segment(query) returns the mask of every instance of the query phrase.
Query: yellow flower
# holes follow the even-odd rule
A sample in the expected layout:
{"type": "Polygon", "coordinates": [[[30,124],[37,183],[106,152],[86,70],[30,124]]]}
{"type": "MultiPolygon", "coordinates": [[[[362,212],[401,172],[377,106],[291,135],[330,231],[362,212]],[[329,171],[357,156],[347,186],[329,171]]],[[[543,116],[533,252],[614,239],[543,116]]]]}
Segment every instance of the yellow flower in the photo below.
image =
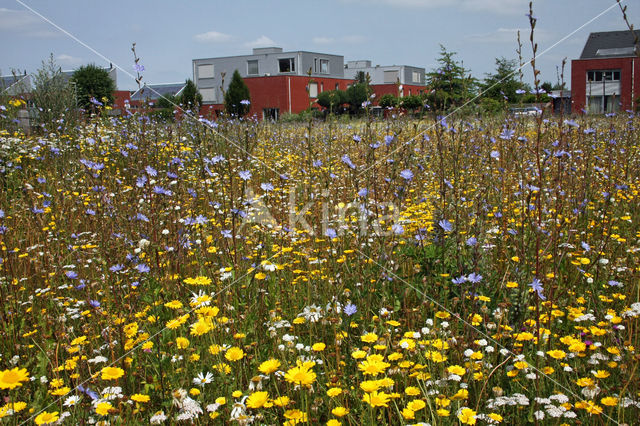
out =
{"type": "Polygon", "coordinates": [[[184,280],[184,283],[189,285],[200,286],[207,286],[211,284],[212,280],[209,278],[202,276],[197,276],[199,277],[192,278],[188,278],[184,280]]]}
{"type": "Polygon", "coordinates": [[[413,411],[409,408],[404,408],[401,413],[404,419],[407,420],[411,420],[415,419],[415,412],[413,411]]]}
{"type": "Polygon", "coordinates": [[[321,342],[317,343],[316,343],[312,346],[312,350],[316,352],[320,352],[324,350],[326,348],[326,344],[321,342]]]}
{"type": "Polygon", "coordinates": [[[342,417],[348,414],[349,412],[349,410],[347,408],[340,406],[333,409],[332,409],[331,413],[337,417],[342,417]]]}
{"type": "Polygon", "coordinates": [[[176,339],[176,346],[180,349],[184,349],[188,348],[190,343],[188,339],[183,337],[179,337],[177,338],[176,339]]]}
{"type": "Polygon", "coordinates": [[[500,415],[496,413],[491,413],[487,415],[490,418],[494,421],[498,423],[502,422],[503,421],[503,417],[500,415]]]}
{"type": "Polygon", "coordinates": [[[0,389],[13,389],[22,386],[22,382],[26,382],[29,378],[29,374],[25,368],[20,369],[16,367],[10,370],[4,370],[0,371],[0,389]]]}
{"type": "Polygon", "coordinates": [[[453,374],[458,376],[462,376],[466,373],[466,369],[458,365],[455,365],[448,367],[447,370],[450,374],[453,374]]]}
{"type": "Polygon", "coordinates": [[[37,425],[46,425],[54,423],[59,419],[59,415],[58,417],[59,412],[51,412],[51,413],[44,411],[35,418],[34,420],[37,425]]]}
{"type": "Polygon", "coordinates": [[[600,402],[604,405],[607,406],[616,406],[618,403],[618,398],[612,397],[603,397],[600,402]]]}
{"type": "Polygon", "coordinates": [[[204,318],[200,318],[199,320],[190,326],[191,328],[190,334],[194,336],[199,336],[203,335],[207,333],[213,329],[213,324],[211,321],[204,318]]]}
{"type": "Polygon", "coordinates": [[[361,350],[358,350],[353,352],[352,351],[351,356],[355,359],[361,359],[365,357],[366,356],[366,352],[361,350]]]}
{"type": "Polygon", "coordinates": [[[291,383],[302,386],[310,386],[314,382],[316,378],[316,374],[311,369],[314,364],[310,365],[306,363],[304,364],[299,364],[295,367],[289,369],[285,375],[285,380],[291,383]]]}
{"type": "Polygon", "coordinates": [[[120,368],[116,367],[104,367],[101,371],[101,378],[104,380],[115,380],[123,376],[124,374],[124,370],[120,368]]]}
{"type": "Polygon", "coordinates": [[[292,410],[288,410],[284,413],[284,417],[295,422],[294,424],[300,422],[306,422],[307,420],[307,413],[301,411],[297,409],[290,409],[292,410]]]}
{"type": "Polygon", "coordinates": [[[407,404],[407,407],[413,411],[418,411],[422,409],[426,406],[425,402],[419,399],[414,399],[407,404]]]}
{"type": "Polygon", "coordinates": [[[467,389],[459,389],[456,394],[455,394],[450,398],[453,400],[461,400],[468,399],[468,397],[469,393],[467,389]]]}
{"type": "Polygon", "coordinates": [[[113,408],[111,404],[108,402],[102,402],[97,405],[95,409],[97,414],[102,415],[108,415],[109,411],[113,408]]]}
{"type": "Polygon", "coordinates": [[[273,404],[280,407],[284,407],[290,403],[290,398],[287,396],[282,396],[273,400],[273,404]]]}
{"type": "Polygon", "coordinates": [[[260,272],[255,275],[255,279],[260,280],[264,280],[266,278],[266,274],[262,272],[260,272]]]}
{"type": "Polygon", "coordinates": [[[364,391],[368,393],[370,393],[378,390],[381,386],[380,382],[377,380],[367,380],[369,381],[364,381],[360,383],[360,388],[364,391]]]}
{"type": "Polygon", "coordinates": [[[374,392],[364,394],[362,400],[368,404],[373,407],[388,407],[388,403],[390,398],[390,395],[383,392],[374,391],[374,392]]]}
{"type": "Polygon", "coordinates": [[[437,408],[436,413],[441,417],[447,417],[450,415],[450,411],[446,409],[442,408],[438,409],[437,408]]]}
{"type": "Polygon", "coordinates": [[[373,343],[377,341],[378,339],[378,335],[374,333],[366,333],[365,335],[361,336],[361,340],[366,343],[373,343]]]}
{"type": "Polygon", "coordinates": [[[581,378],[576,381],[576,383],[578,386],[585,387],[590,387],[594,386],[595,382],[592,378],[586,377],[585,378],[581,378]]]}
{"type": "Polygon", "coordinates": [[[383,361],[379,361],[376,359],[372,359],[372,357],[368,357],[367,359],[362,362],[358,365],[358,369],[362,371],[364,375],[371,375],[375,376],[379,374],[384,372],[386,368],[387,368],[391,365],[383,361]]]}
{"type": "Polygon", "coordinates": [[[150,398],[148,395],[140,394],[135,394],[131,396],[130,399],[136,402],[143,403],[147,402],[151,399],[150,398]]]}
{"type": "Polygon", "coordinates": [[[268,400],[268,392],[264,391],[253,392],[247,399],[246,402],[246,406],[249,408],[257,409],[262,407],[268,400]]]}
{"type": "Polygon", "coordinates": [[[266,375],[267,375],[276,371],[277,371],[281,364],[279,360],[273,359],[269,359],[269,360],[262,362],[258,368],[260,372],[261,372],[266,375]]]}
{"type": "Polygon", "coordinates": [[[342,389],[338,387],[332,387],[327,390],[327,395],[330,397],[334,397],[339,395],[342,394],[342,389]]]}
{"type": "Polygon", "coordinates": [[[547,354],[553,358],[558,360],[559,359],[564,359],[566,355],[566,354],[564,351],[556,349],[557,350],[553,350],[547,351],[547,354]]]}
{"type": "Polygon", "coordinates": [[[236,347],[231,347],[226,351],[225,356],[226,359],[233,362],[241,360],[244,356],[245,355],[244,351],[240,348],[236,347]]]}
{"type": "Polygon", "coordinates": [[[421,392],[418,387],[410,386],[406,388],[405,389],[405,393],[409,396],[416,396],[421,394],[421,392]]]}
{"type": "Polygon", "coordinates": [[[610,376],[610,374],[608,371],[604,370],[598,370],[597,372],[593,372],[594,377],[601,379],[606,378],[610,376]]]}
{"type": "Polygon", "coordinates": [[[463,424],[475,425],[476,423],[476,412],[473,410],[469,408],[463,408],[457,416],[460,422],[463,424]]]}

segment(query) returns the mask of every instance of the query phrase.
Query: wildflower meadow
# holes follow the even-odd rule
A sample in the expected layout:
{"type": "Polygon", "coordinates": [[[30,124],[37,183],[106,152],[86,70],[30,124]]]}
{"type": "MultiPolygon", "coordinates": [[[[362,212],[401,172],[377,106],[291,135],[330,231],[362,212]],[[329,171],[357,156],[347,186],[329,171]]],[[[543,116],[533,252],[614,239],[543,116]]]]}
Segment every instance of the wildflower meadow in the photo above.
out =
{"type": "Polygon", "coordinates": [[[575,118],[544,114],[539,117],[435,117],[312,121],[286,124],[248,119],[211,121],[188,118],[167,125],[140,114],[111,118],[101,108],[83,125],[32,136],[4,130],[0,139],[0,424],[315,424],[342,425],[409,424],[634,424],[640,416],[639,340],[640,204],[640,118],[632,112],[575,118]]]}

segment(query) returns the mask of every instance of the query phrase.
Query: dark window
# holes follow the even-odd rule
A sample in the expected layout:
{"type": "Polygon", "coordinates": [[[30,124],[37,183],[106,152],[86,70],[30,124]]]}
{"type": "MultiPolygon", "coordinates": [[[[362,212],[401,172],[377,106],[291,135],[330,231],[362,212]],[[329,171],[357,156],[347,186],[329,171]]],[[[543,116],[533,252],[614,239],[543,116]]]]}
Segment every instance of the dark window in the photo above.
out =
{"type": "Polygon", "coordinates": [[[295,59],[293,58],[281,58],[283,59],[279,59],[279,72],[283,73],[294,72],[295,72],[295,59]]]}
{"type": "Polygon", "coordinates": [[[250,75],[258,75],[259,73],[258,60],[250,60],[248,61],[247,62],[247,74],[250,75]]]}

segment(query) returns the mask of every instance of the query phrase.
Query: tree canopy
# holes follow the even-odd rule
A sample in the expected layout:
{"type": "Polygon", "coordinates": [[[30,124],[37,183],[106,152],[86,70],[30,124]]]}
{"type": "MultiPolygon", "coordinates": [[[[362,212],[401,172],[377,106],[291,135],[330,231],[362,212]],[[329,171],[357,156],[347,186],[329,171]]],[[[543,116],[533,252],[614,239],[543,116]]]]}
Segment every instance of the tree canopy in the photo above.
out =
{"type": "Polygon", "coordinates": [[[429,91],[427,98],[427,102],[434,111],[446,111],[460,106],[472,98],[475,91],[476,83],[475,79],[468,75],[469,70],[465,69],[461,63],[454,59],[456,53],[447,51],[445,47],[441,45],[441,50],[440,55],[437,61],[439,66],[427,74],[427,79],[429,91]]]}
{"type": "Polygon", "coordinates": [[[114,101],[115,82],[111,78],[108,71],[94,64],[88,64],[79,68],[74,72],[71,81],[75,82],[77,100],[79,106],[85,109],[89,109],[92,106],[91,97],[103,103],[110,104],[114,101]]]}
{"type": "Polygon", "coordinates": [[[247,114],[250,108],[250,92],[244,81],[237,70],[235,70],[224,98],[225,108],[228,113],[235,116],[241,117],[247,114]]]}

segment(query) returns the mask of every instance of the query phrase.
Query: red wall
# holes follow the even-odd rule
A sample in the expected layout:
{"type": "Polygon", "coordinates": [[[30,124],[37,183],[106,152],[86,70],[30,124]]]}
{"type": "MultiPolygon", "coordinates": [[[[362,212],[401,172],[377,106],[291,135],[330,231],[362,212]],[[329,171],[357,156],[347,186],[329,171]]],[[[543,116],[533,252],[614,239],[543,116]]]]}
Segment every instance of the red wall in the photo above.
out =
{"type": "Polygon", "coordinates": [[[580,59],[572,61],[571,72],[571,80],[572,112],[582,114],[586,103],[586,72],[590,70],[598,70],[621,69],[621,92],[620,94],[621,110],[625,110],[632,109],[632,80],[634,86],[633,95],[636,99],[640,94],[640,58],[605,58],[601,59],[580,59]],[[635,68],[634,72],[635,76],[632,76],[632,69],[635,68]]]}
{"type": "Polygon", "coordinates": [[[114,101],[113,108],[118,109],[123,113],[124,113],[125,103],[126,102],[130,101],[130,91],[126,90],[116,90],[114,93],[114,101]]]}
{"type": "MultiPolygon", "coordinates": [[[[400,96],[399,92],[399,88],[398,84],[392,83],[390,84],[379,84],[370,86],[373,88],[377,100],[382,96],[386,94],[391,94],[397,97],[400,96]]],[[[426,91],[427,90],[426,86],[417,85],[413,85],[403,84],[403,96],[417,95],[426,91]]]]}

